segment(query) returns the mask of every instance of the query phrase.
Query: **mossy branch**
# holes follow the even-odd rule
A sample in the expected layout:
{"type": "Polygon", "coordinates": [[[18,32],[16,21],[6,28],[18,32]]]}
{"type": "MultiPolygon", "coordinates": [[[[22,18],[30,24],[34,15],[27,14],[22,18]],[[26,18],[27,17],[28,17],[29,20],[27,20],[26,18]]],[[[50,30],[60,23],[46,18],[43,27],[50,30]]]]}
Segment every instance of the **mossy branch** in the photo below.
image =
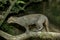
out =
{"type": "Polygon", "coordinates": [[[60,38],[60,33],[50,32],[29,32],[29,35],[28,33],[24,33],[16,36],[13,36],[4,32],[0,30],[0,36],[1,36],[9,40],[23,40],[27,39],[31,37],[38,37],[44,39],[56,39],[60,38]]]}
{"type": "Polygon", "coordinates": [[[22,40],[27,39],[31,37],[38,37],[44,39],[56,39],[60,38],[60,33],[50,32],[30,32],[29,34],[25,33],[21,35],[16,36],[17,39],[22,40]]]}

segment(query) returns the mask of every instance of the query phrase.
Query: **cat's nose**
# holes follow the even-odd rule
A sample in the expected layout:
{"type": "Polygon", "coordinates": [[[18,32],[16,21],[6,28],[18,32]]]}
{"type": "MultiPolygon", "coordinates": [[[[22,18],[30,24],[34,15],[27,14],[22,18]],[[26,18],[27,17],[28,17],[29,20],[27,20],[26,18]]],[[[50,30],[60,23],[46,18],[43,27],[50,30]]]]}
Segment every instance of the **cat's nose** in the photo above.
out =
{"type": "Polygon", "coordinates": [[[13,23],[15,21],[13,19],[9,19],[8,18],[7,23],[13,23]]]}

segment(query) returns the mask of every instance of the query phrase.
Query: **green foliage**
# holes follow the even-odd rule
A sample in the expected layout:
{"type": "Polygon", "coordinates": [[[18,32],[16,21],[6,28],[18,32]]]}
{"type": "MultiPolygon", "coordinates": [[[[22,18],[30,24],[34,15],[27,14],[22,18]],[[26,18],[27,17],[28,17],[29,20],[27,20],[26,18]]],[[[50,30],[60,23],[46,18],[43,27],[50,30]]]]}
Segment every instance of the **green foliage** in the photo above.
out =
{"type": "Polygon", "coordinates": [[[18,0],[12,9],[12,12],[17,13],[21,10],[24,10],[23,6],[27,3],[26,2],[21,0],[18,0]]]}
{"type": "Polygon", "coordinates": [[[25,4],[25,2],[23,1],[18,1],[15,3],[19,4],[20,3],[25,4]]]}
{"type": "Polygon", "coordinates": [[[6,11],[10,4],[8,0],[1,0],[0,3],[0,11],[6,11]]]}
{"type": "Polygon", "coordinates": [[[3,2],[1,3],[6,4],[7,0],[0,0],[0,2],[3,2]]]}
{"type": "Polygon", "coordinates": [[[8,33],[13,35],[15,33],[13,31],[14,27],[9,25],[9,24],[5,22],[1,28],[2,30],[8,33]]]}
{"type": "MultiPolygon", "coordinates": [[[[20,10],[24,10],[22,6],[21,5],[21,4],[24,5],[27,3],[21,0],[18,0],[14,6],[13,7],[11,11],[14,13],[18,13],[20,10]]],[[[1,0],[0,3],[0,8],[2,8],[2,10],[6,10],[9,6],[7,5],[10,5],[8,0],[1,0]]]]}

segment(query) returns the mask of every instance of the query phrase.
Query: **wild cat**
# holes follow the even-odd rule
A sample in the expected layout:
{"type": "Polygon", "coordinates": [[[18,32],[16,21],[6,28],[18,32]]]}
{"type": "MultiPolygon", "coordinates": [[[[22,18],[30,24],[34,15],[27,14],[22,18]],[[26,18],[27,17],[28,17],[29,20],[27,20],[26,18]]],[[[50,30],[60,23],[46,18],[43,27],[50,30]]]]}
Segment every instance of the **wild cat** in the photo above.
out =
{"type": "Polygon", "coordinates": [[[29,29],[29,26],[28,25],[36,24],[36,26],[38,29],[38,31],[41,31],[43,29],[44,26],[46,30],[48,32],[49,31],[48,27],[49,21],[48,23],[48,19],[45,15],[41,14],[28,14],[30,15],[26,15],[21,17],[16,17],[12,16],[6,21],[9,23],[16,23],[25,27],[28,33],[29,29]],[[44,24],[45,26],[42,25],[44,24]]]}

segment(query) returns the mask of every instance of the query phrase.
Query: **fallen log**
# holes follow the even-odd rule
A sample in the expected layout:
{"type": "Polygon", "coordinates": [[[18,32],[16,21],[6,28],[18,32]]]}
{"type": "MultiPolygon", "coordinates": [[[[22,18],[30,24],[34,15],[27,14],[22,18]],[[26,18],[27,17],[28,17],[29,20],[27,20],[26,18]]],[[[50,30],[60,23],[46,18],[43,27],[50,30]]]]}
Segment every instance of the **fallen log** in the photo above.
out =
{"type": "Polygon", "coordinates": [[[17,39],[22,40],[32,37],[37,37],[45,39],[51,39],[60,38],[60,33],[50,32],[30,32],[29,34],[25,33],[24,34],[15,36],[17,39]]]}
{"type": "Polygon", "coordinates": [[[59,39],[60,37],[60,33],[50,32],[33,32],[25,33],[15,36],[11,35],[0,30],[0,36],[1,36],[8,40],[23,40],[27,39],[31,37],[38,37],[44,39],[59,39]]]}

